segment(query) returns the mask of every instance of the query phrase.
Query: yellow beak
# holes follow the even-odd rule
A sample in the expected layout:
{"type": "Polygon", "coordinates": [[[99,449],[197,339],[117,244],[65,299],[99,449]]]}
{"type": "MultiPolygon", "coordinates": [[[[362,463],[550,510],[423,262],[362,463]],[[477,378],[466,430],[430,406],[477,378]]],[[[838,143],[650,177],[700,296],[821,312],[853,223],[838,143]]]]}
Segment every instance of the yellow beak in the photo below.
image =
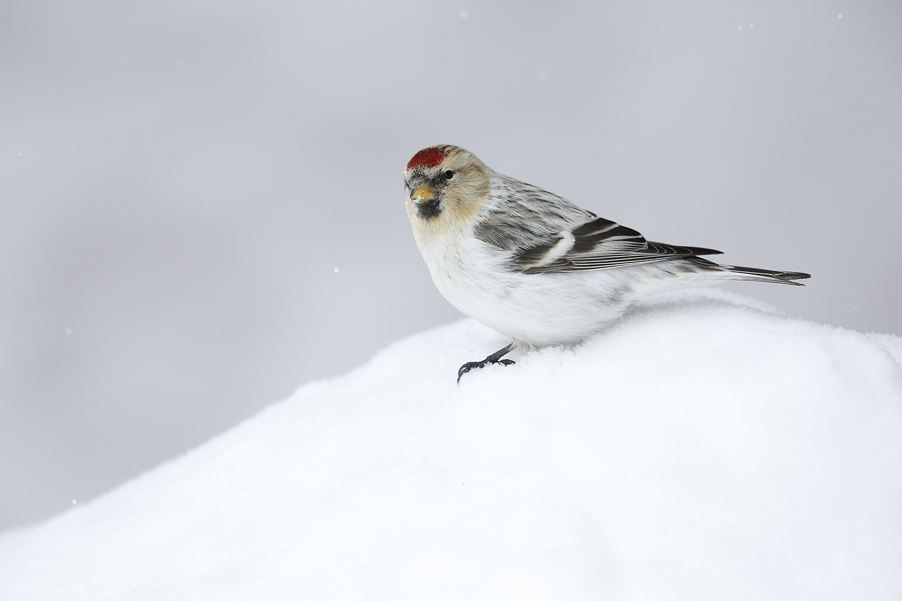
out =
{"type": "Polygon", "coordinates": [[[432,199],[434,195],[434,188],[428,184],[423,184],[411,193],[410,199],[418,204],[421,203],[426,202],[432,199]]]}

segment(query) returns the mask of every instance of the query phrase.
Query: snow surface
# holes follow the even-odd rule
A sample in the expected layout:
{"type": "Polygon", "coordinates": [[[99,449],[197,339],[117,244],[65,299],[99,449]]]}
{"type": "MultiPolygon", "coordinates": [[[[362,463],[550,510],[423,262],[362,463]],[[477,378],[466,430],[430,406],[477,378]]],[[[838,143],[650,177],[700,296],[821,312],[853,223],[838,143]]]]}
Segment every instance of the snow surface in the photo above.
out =
{"type": "Polygon", "coordinates": [[[79,505],[39,526],[7,533],[0,540],[0,600],[265,599],[900,599],[902,589],[902,338],[837,329],[777,315],[755,302],[714,290],[675,293],[642,304],[608,332],[574,349],[548,348],[520,359],[516,366],[484,369],[455,384],[456,367],[505,345],[505,339],[470,319],[395,342],[362,367],[342,377],[303,386],[296,394],[212,441],[86,505],[79,505]]]}
{"type": "Polygon", "coordinates": [[[400,174],[415,151],[441,142],[461,145],[504,174],[538,185],[655,240],[723,250],[725,263],[812,273],[804,294],[790,287],[734,285],[808,320],[902,336],[902,244],[898,243],[902,211],[902,1],[745,0],[528,2],[230,1],[69,2],[57,0],[0,0],[0,502],[0,530],[44,520],[208,439],[291,393],[300,382],[341,375],[396,339],[458,318],[436,290],[416,246],[404,208],[400,174]],[[426,35],[440,36],[440,50],[426,35]]]}

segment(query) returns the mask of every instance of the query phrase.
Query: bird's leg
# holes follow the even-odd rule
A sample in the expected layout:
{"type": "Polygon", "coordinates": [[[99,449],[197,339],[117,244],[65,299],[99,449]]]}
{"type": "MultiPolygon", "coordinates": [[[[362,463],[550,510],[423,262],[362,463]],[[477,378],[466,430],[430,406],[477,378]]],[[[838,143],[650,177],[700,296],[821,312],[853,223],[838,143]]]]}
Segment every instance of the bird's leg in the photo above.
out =
{"type": "Polygon", "coordinates": [[[507,359],[500,359],[505,355],[514,349],[514,342],[499,350],[480,361],[468,362],[460,367],[457,380],[458,384],[464,374],[476,368],[482,368],[489,364],[496,364],[509,365],[514,364],[514,361],[507,359]]]}

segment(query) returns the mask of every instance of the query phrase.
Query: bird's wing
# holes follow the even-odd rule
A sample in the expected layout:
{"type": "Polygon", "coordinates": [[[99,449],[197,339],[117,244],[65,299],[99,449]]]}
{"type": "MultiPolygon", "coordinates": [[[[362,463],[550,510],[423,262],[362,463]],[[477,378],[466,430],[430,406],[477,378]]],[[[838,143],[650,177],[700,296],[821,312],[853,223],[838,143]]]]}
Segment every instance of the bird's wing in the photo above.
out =
{"type": "Polygon", "coordinates": [[[717,250],[695,247],[687,247],[647,241],[639,232],[603,218],[596,218],[560,235],[560,244],[570,246],[557,259],[545,251],[544,256],[538,256],[539,246],[516,254],[513,261],[523,273],[561,273],[619,267],[701,255],[720,254],[717,250]]]}
{"type": "Polygon", "coordinates": [[[637,231],[602,218],[542,189],[506,177],[504,200],[496,204],[476,226],[475,233],[478,238],[509,252],[511,268],[526,273],[561,273],[611,268],[702,255],[721,254],[713,249],[678,246],[648,241],[637,231]]]}

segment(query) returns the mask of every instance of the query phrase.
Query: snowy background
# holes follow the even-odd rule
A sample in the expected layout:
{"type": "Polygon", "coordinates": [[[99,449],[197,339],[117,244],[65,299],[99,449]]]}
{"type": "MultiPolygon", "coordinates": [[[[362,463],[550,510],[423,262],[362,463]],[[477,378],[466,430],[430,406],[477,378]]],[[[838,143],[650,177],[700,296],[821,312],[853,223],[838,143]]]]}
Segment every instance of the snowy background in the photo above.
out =
{"type": "Polygon", "coordinates": [[[727,263],[812,272],[808,288],[744,285],[730,288],[770,301],[789,314],[858,330],[902,334],[899,224],[902,220],[902,7],[899,2],[694,2],[689,5],[641,3],[314,3],[178,1],[120,4],[8,0],[0,9],[0,528],[41,520],[201,443],[311,380],[344,373],[390,342],[458,316],[435,291],[412,239],[402,202],[401,170],[415,150],[440,142],[465,146],[499,171],[542,186],[660,241],[724,249],[727,263]]]}
{"type": "Polygon", "coordinates": [[[899,601],[902,590],[902,338],[844,330],[769,313],[757,302],[709,290],[675,293],[646,302],[607,332],[574,349],[546,348],[509,367],[494,367],[471,374],[457,386],[454,377],[461,355],[485,355],[505,340],[472,319],[441,327],[389,345],[364,366],[338,378],[313,383],[220,436],[89,503],[75,507],[35,527],[0,535],[0,599],[46,601],[310,599],[577,601],[592,599],[718,601],[725,599],[899,601]]]}

